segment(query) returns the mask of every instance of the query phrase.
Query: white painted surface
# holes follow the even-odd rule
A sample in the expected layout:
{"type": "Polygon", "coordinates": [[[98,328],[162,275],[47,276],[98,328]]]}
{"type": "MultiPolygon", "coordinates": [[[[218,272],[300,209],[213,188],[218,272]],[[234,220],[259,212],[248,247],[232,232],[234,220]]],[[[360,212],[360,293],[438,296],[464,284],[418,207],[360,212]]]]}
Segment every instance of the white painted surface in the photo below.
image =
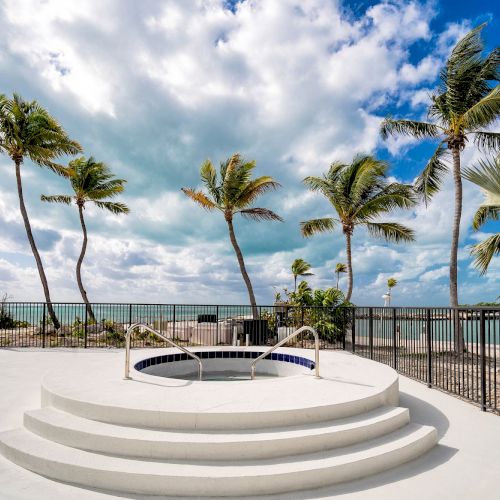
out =
{"type": "MultiPolygon", "coordinates": [[[[438,391],[428,389],[423,385],[401,377],[402,394],[401,405],[411,409],[412,421],[437,427],[441,443],[421,458],[393,470],[364,479],[321,489],[273,496],[277,499],[336,498],[361,500],[386,499],[468,499],[472,496],[488,500],[498,500],[498,472],[500,465],[500,431],[499,416],[482,413],[475,407],[438,391]]],[[[23,411],[39,407],[39,381],[42,374],[56,361],[63,369],[79,366],[91,368],[111,359],[122,359],[123,353],[112,350],[79,351],[75,350],[5,350],[0,350],[0,430],[20,426],[23,411]]],[[[0,457],[1,500],[50,499],[61,498],[102,500],[123,497],[50,481],[31,473],[0,457]]],[[[128,498],[143,498],[139,494],[128,498]]]]}

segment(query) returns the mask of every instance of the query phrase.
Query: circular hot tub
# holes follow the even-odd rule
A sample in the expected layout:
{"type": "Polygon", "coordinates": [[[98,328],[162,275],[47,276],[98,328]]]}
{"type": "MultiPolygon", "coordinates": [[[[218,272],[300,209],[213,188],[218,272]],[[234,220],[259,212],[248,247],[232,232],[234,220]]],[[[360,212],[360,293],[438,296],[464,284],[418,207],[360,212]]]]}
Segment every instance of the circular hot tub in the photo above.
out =
{"type": "MultiPolygon", "coordinates": [[[[213,350],[191,351],[202,360],[203,368],[203,381],[238,381],[250,379],[252,361],[261,355],[263,351],[239,350],[213,350]]],[[[173,353],[142,359],[134,365],[135,370],[148,375],[187,380],[198,380],[198,362],[185,353],[173,353]]],[[[273,352],[259,362],[256,366],[256,379],[262,379],[295,376],[311,372],[315,367],[314,361],[302,356],[273,352]]]]}

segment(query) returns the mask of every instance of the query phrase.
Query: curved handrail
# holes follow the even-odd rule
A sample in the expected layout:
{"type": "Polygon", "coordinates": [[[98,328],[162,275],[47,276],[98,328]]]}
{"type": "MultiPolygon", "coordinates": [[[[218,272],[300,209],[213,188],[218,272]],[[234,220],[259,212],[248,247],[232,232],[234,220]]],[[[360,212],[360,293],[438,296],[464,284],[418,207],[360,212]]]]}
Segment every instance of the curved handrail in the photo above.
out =
{"type": "Polygon", "coordinates": [[[303,326],[296,330],[284,339],[273,346],[254,360],[251,365],[251,379],[254,380],[255,378],[255,366],[257,362],[263,359],[268,355],[278,348],[303,331],[307,330],[313,333],[315,340],[315,378],[320,378],[319,365],[319,338],[318,334],[315,329],[309,326],[303,326]]]}
{"type": "Polygon", "coordinates": [[[145,329],[161,338],[168,343],[174,347],[179,349],[194,359],[198,362],[199,372],[199,380],[202,380],[203,369],[201,359],[196,355],[185,348],[177,344],[156,330],[143,323],[135,323],[130,326],[127,330],[126,335],[126,345],[125,368],[125,379],[130,379],[130,352],[131,336],[134,330],[139,327],[145,329]]]}

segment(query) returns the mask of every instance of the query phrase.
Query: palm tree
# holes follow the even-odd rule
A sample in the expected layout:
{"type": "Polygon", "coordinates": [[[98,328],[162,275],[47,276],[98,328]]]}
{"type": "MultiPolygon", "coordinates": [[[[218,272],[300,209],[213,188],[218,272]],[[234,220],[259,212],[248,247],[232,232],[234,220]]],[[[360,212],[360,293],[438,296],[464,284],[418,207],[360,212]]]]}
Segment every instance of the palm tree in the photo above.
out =
{"type": "Polygon", "coordinates": [[[416,187],[427,203],[440,188],[444,175],[448,172],[447,160],[452,159],[451,168],[453,175],[455,191],[455,202],[450,259],[450,304],[454,307],[458,307],[458,295],[457,280],[458,268],[457,261],[462,203],[461,152],[470,138],[480,149],[500,149],[500,133],[484,131],[483,129],[494,122],[500,114],[500,86],[492,83],[499,81],[500,48],[495,48],[488,56],[483,56],[484,47],[481,38],[482,24],[467,34],[457,43],[440,75],[440,84],[436,92],[432,97],[432,102],[428,110],[429,122],[386,118],[381,125],[381,136],[386,139],[389,135],[405,135],[420,139],[431,138],[439,141],[437,148],[416,182],[416,187]]]}
{"type": "Polygon", "coordinates": [[[394,288],[398,283],[398,281],[394,278],[390,278],[387,280],[387,284],[388,290],[386,295],[388,296],[388,305],[390,306],[392,295],[392,288],[394,288]]]}
{"type": "MultiPolygon", "coordinates": [[[[477,210],[473,220],[473,229],[478,230],[489,220],[499,220],[500,214],[500,154],[493,160],[488,160],[480,161],[478,166],[464,170],[463,177],[479,186],[485,192],[485,201],[477,210]]],[[[489,237],[472,247],[472,254],[475,258],[475,264],[482,274],[486,273],[488,267],[494,255],[500,254],[500,232],[489,237]]]]}
{"type": "Polygon", "coordinates": [[[337,263],[335,269],[335,273],[337,278],[336,283],[336,288],[338,291],[339,287],[339,283],[340,275],[342,273],[347,273],[347,268],[346,264],[342,263],[337,263]]]}
{"type": "Polygon", "coordinates": [[[292,264],[291,269],[294,279],[294,291],[298,290],[297,289],[297,278],[300,276],[310,276],[314,274],[308,271],[311,269],[311,265],[302,258],[299,258],[294,260],[292,264]]]}
{"type": "Polygon", "coordinates": [[[63,195],[41,196],[42,201],[53,203],[62,203],[70,206],[73,200],[78,209],[83,236],[83,243],[76,267],[76,274],[78,286],[83,300],[86,305],[87,313],[91,321],[96,322],[81,276],[81,268],[87,248],[88,237],[84,216],[84,211],[87,203],[92,203],[99,208],[115,214],[129,213],[129,209],[124,203],[104,201],[123,192],[125,180],[115,178],[108,167],[104,163],[95,161],[93,157],[88,158],[82,157],[69,162],[68,175],[73,191],[73,195],[63,195]]]}
{"type": "Polygon", "coordinates": [[[21,172],[21,168],[26,158],[32,161],[35,165],[48,168],[58,174],[65,174],[65,169],[53,161],[63,155],[72,155],[81,151],[81,146],[70,138],[60,124],[43,108],[35,101],[28,102],[17,94],[13,94],[12,99],[0,94],[0,150],[9,156],[14,163],[15,169],[20,210],[31,249],[34,256],[44,293],[49,315],[56,329],[60,329],[60,324],[53,308],[50,296],[49,288],[42,261],[35,242],[24,200],[21,172]]]}
{"type": "Polygon", "coordinates": [[[190,188],[182,188],[183,193],[207,211],[220,211],[223,215],[228,226],[229,236],[237,258],[240,270],[247,289],[254,319],[258,319],[258,312],[253,288],[244,263],[243,255],[236,239],[233,222],[234,215],[239,214],[243,217],[258,221],[266,220],[283,221],[281,217],[269,209],[252,207],[253,202],[266,191],[277,189],[280,185],[270,176],[262,176],[255,179],[251,178],[252,172],[256,165],[254,161],[246,161],[237,152],[220,165],[219,176],[210,160],[205,161],[200,168],[200,177],[208,193],[190,188]]]}
{"type": "Polygon", "coordinates": [[[337,224],[341,225],[346,244],[348,282],[347,301],[351,299],[353,287],[353,276],[351,246],[352,235],[356,226],[364,226],[372,236],[379,237],[396,243],[414,241],[414,232],[410,228],[395,222],[376,222],[379,216],[397,209],[406,209],[415,205],[417,200],[413,188],[408,185],[388,181],[386,175],[388,168],[388,164],[369,155],[357,155],[350,164],[344,164],[340,162],[334,162],[327,173],[321,177],[306,177],[303,182],[313,191],[317,191],[324,195],[336,211],[337,217],[329,217],[309,220],[301,223],[301,231],[304,237],[309,237],[315,234],[334,230],[337,224]]]}

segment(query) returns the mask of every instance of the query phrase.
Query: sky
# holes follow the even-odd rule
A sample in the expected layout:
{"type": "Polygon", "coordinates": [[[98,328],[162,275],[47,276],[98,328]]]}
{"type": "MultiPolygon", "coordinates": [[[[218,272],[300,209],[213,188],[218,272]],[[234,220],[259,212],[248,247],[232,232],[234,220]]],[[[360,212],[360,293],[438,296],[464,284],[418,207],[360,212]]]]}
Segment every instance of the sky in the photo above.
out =
{"type": "MultiPolygon", "coordinates": [[[[484,36],[488,50],[499,45],[499,4],[493,1],[391,1],[276,0],[190,0],[89,0],[70,3],[64,0],[0,0],[0,94],[20,93],[26,100],[37,99],[84,148],[84,154],[105,162],[117,176],[129,181],[120,200],[128,204],[132,213],[116,217],[89,206],[85,213],[90,238],[82,276],[91,302],[246,304],[248,300],[222,215],[204,212],[184,196],[180,187],[200,187],[199,167],[207,157],[217,164],[236,152],[256,161],[255,175],[272,175],[283,187],[260,198],[257,205],[273,209],[285,219],[284,223],[235,220],[235,226],[259,304],[272,304],[274,288],[293,287],[290,266],[294,258],[304,258],[313,266],[310,286],[326,288],[335,285],[333,270],[337,262],[345,262],[344,238],[339,231],[304,240],[299,233],[299,221],[333,214],[326,200],[306,190],[301,181],[306,175],[322,175],[332,161],[350,161],[356,153],[373,154],[391,163],[391,179],[412,183],[433,151],[433,145],[400,138],[381,141],[378,125],[386,115],[423,119],[441,67],[456,41],[471,28],[487,20],[484,36]]],[[[417,241],[410,245],[395,245],[371,238],[359,227],[353,237],[354,304],[382,306],[386,280],[394,276],[399,282],[393,293],[393,305],[448,305],[448,266],[454,191],[449,174],[442,189],[430,204],[384,218],[405,223],[416,231],[417,241]]],[[[40,194],[70,194],[67,181],[26,161],[23,172],[26,202],[54,301],[80,301],[74,270],[82,242],[76,207],[41,203],[40,194]]],[[[18,301],[43,300],[42,290],[19,213],[13,164],[0,154],[0,292],[18,301]]],[[[459,299],[462,304],[494,300],[499,295],[500,259],[494,260],[487,275],[481,278],[471,263],[469,246],[499,228],[489,224],[479,234],[471,230],[471,218],[484,196],[475,186],[465,182],[459,258],[459,299]]],[[[463,165],[473,165],[482,155],[471,146],[463,152],[463,165]]]]}

